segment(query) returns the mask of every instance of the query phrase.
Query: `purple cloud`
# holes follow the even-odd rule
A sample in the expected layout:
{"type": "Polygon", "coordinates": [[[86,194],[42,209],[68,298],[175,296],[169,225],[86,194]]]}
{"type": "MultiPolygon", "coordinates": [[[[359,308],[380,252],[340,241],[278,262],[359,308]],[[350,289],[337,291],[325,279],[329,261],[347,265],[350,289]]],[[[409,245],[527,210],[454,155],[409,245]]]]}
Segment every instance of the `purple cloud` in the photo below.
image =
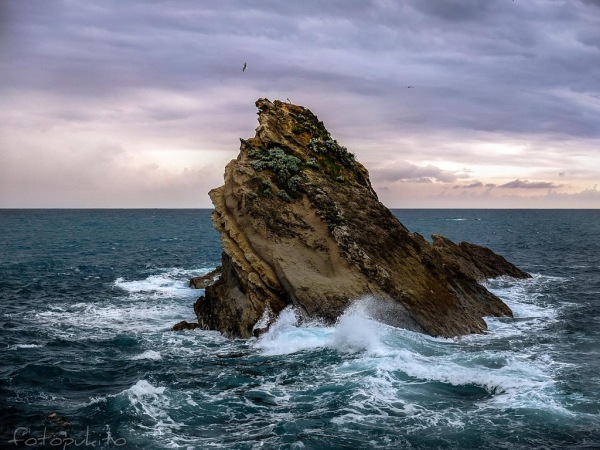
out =
{"type": "Polygon", "coordinates": [[[516,179],[512,181],[498,186],[499,188],[516,189],[543,189],[558,188],[564,185],[558,185],[552,182],[546,182],[538,181],[532,182],[525,180],[516,179]]]}

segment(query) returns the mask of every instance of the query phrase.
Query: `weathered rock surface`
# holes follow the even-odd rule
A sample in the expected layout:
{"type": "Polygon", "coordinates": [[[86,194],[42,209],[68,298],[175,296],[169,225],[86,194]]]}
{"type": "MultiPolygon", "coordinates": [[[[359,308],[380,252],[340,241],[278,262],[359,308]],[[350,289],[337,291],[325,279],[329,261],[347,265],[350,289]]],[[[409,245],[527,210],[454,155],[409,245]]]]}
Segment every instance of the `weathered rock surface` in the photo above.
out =
{"type": "Polygon", "coordinates": [[[189,280],[189,287],[197,289],[203,289],[207,286],[215,282],[221,274],[221,265],[214,270],[205,275],[194,277],[189,280]]]}
{"type": "Polygon", "coordinates": [[[223,247],[221,276],[206,287],[204,296],[199,298],[194,307],[200,327],[222,331],[226,336],[246,338],[263,331],[282,309],[291,304],[306,318],[319,318],[329,322],[334,322],[353,300],[366,296],[378,297],[378,307],[370,312],[378,319],[393,325],[438,336],[452,336],[486,331],[483,316],[511,316],[512,312],[503,302],[476,281],[490,276],[507,275],[519,277],[529,276],[486,248],[464,243],[457,245],[442,237],[435,237],[433,245],[418,234],[409,232],[378,199],[370,183],[367,170],[343,147],[336,142],[315,115],[305,108],[291,104],[261,99],[256,102],[259,112],[259,124],[254,138],[242,140],[238,157],[226,166],[223,186],[209,192],[214,205],[213,224],[221,234],[223,247]]]}
{"type": "Polygon", "coordinates": [[[180,331],[193,330],[200,327],[200,323],[193,323],[195,322],[190,323],[184,320],[184,321],[179,322],[172,327],[171,331],[180,331]]]}
{"type": "Polygon", "coordinates": [[[503,257],[495,253],[488,248],[461,241],[458,245],[446,238],[440,235],[432,235],[434,249],[443,256],[447,264],[458,264],[462,272],[480,281],[501,276],[507,276],[517,278],[530,278],[529,274],[521,270],[508,261],[503,257]]]}

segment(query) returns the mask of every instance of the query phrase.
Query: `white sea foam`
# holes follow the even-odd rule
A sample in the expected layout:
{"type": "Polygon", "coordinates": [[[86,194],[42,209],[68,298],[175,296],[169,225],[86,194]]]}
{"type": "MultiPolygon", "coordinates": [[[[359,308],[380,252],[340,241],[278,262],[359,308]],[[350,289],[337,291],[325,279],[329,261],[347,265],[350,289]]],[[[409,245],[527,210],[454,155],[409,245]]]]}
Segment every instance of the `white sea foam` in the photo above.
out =
{"type": "MultiPolygon", "coordinates": [[[[453,352],[447,355],[428,357],[405,350],[399,350],[394,357],[390,359],[386,368],[390,370],[400,370],[411,377],[425,380],[436,381],[456,386],[463,386],[472,385],[482,387],[490,393],[510,393],[517,394],[525,389],[536,387],[542,387],[552,384],[552,380],[541,368],[534,365],[525,360],[519,360],[513,356],[505,357],[506,363],[498,367],[491,368],[479,363],[473,363],[473,355],[453,352]]],[[[496,355],[490,360],[497,360],[498,356],[496,355]]],[[[480,359],[483,355],[477,355],[480,359]]]]}
{"type": "Polygon", "coordinates": [[[142,280],[131,280],[127,281],[122,277],[117,278],[114,283],[115,287],[126,291],[131,295],[141,297],[163,298],[166,297],[198,297],[198,290],[189,287],[189,279],[194,276],[202,275],[208,273],[211,269],[186,270],[178,268],[171,268],[165,269],[160,273],[151,275],[142,280]]]}
{"type": "MultiPolygon", "coordinates": [[[[346,419],[376,416],[384,417],[390,414],[425,414],[424,410],[401,400],[404,390],[435,383],[466,389],[479,388],[486,394],[476,394],[482,398],[478,402],[482,408],[529,408],[551,410],[568,414],[565,408],[556,402],[556,388],[553,378],[551,357],[547,354],[538,354],[539,348],[530,349],[522,353],[508,350],[492,351],[480,348],[480,342],[495,338],[496,330],[492,328],[490,334],[458,339],[435,338],[385,325],[369,317],[364,302],[357,302],[342,315],[335,326],[325,326],[312,323],[300,324],[292,308],[285,310],[268,332],[255,342],[255,346],[265,355],[284,355],[302,351],[313,351],[323,348],[330,348],[344,353],[351,352],[359,355],[334,368],[333,376],[360,380],[361,387],[352,403],[354,411],[343,415],[346,419]]],[[[529,317],[534,313],[537,319],[553,317],[552,308],[530,304],[531,299],[523,292],[523,299],[517,295],[512,296],[517,317],[529,317]],[[519,309],[519,297],[523,306],[519,309]]],[[[453,421],[459,426],[461,422],[458,411],[454,416],[444,415],[446,425],[453,421]]],[[[508,289],[520,292],[519,282],[514,282],[508,289]]]]}
{"type": "Polygon", "coordinates": [[[147,350],[141,354],[133,356],[132,359],[135,360],[161,360],[162,358],[161,354],[159,352],[152,350],[147,350]]]}
{"type": "Polygon", "coordinates": [[[269,307],[267,307],[263,312],[263,313],[261,317],[255,324],[252,331],[259,330],[267,326],[269,323],[271,319],[272,315],[272,313],[269,307]]]}
{"type": "Polygon", "coordinates": [[[119,394],[115,397],[125,396],[136,413],[145,424],[144,428],[150,431],[151,435],[162,436],[180,428],[183,425],[178,423],[170,417],[168,411],[172,406],[164,387],[156,387],[146,380],[139,380],[135,385],[119,394]]]}
{"type": "Polygon", "coordinates": [[[568,281],[568,279],[537,274],[533,274],[531,279],[517,280],[510,278],[500,278],[487,281],[484,285],[492,292],[503,300],[511,309],[516,319],[515,321],[495,318],[485,318],[492,336],[504,338],[514,334],[520,334],[542,329],[557,320],[559,311],[568,305],[559,302],[556,298],[552,298],[544,293],[547,286],[568,281]]]}
{"type": "MultiPolygon", "coordinates": [[[[115,397],[139,417],[140,432],[156,438],[164,448],[175,447],[183,448],[196,438],[186,434],[178,422],[184,415],[205,414],[225,417],[242,407],[251,409],[262,420],[229,431],[245,439],[268,435],[274,425],[263,426],[265,415],[273,418],[271,423],[293,420],[293,415],[277,408],[301,409],[304,401],[314,411],[322,410],[331,415],[331,399],[341,392],[349,398],[336,407],[332,422],[343,428],[358,423],[401,424],[405,433],[417,433],[432,427],[447,427],[458,430],[489,417],[484,410],[500,411],[522,409],[569,414],[558,401],[553,376],[553,361],[546,349],[535,347],[514,349],[504,346],[494,351],[494,340],[514,339],[514,335],[534,332],[557,316],[557,306],[543,294],[544,283],[562,282],[541,277],[523,281],[495,280],[489,284],[490,289],[510,304],[518,320],[490,319],[490,334],[453,339],[435,338],[382,324],[369,315],[371,299],[355,302],[332,327],[315,322],[303,322],[292,308],[284,310],[266,333],[258,339],[245,342],[228,340],[215,332],[189,333],[155,333],[175,321],[174,316],[190,317],[190,297],[176,295],[181,286],[170,285],[170,275],[158,274],[162,279],[148,277],[137,282],[120,281],[127,287],[117,302],[111,300],[105,305],[78,304],[50,311],[60,323],[107,330],[113,327],[141,332],[149,331],[153,345],[132,359],[158,359],[163,356],[187,358],[197,355],[239,353],[241,346],[253,359],[268,355],[267,360],[322,361],[324,366],[302,368],[290,384],[285,368],[253,375],[252,383],[239,385],[234,397],[231,390],[191,390],[183,392],[153,385],[144,379],[115,397]],[[462,411],[454,402],[458,395],[472,399],[470,411],[462,411]],[[89,313],[94,315],[91,319],[78,323],[89,313]],[[329,358],[336,351],[341,358],[329,358]]],[[[224,365],[222,376],[236,378],[224,365]]]]}
{"type": "Polygon", "coordinates": [[[162,331],[178,321],[190,319],[193,315],[191,304],[199,294],[198,290],[188,287],[188,281],[190,277],[210,272],[211,268],[188,270],[177,268],[165,268],[159,273],[151,275],[141,280],[126,281],[121,277],[114,281],[114,286],[121,292],[117,296],[93,303],[89,302],[68,303],[51,305],[45,310],[33,310],[31,319],[41,326],[45,326],[50,334],[66,339],[79,338],[88,334],[93,338],[103,338],[121,333],[142,333],[162,331]]]}
{"type": "Polygon", "coordinates": [[[350,373],[350,377],[360,383],[351,400],[334,422],[340,423],[371,422],[380,424],[397,416],[415,418],[406,424],[406,432],[414,432],[434,426],[447,426],[458,430],[466,424],[480,419],[475,412],[485,410],[503,411],[507,409],[518,409],[546,411],[567,416],[571,413],[557,401],[558,394],[551,372],[540,362],[532,362],[525,357],[517,358],[512,355],[504,355],[507,359],[506,365],[499,367],[487,367],[472,360],[473,352],[449,351],[446,355],[429,357],[407,350],[395,349],[386,357],[374,358],[368,355],[349,362],[345,367],[339,366],[335,373],[339,376],[343,372],[350,373]],[[455,406],[440,408],[432,399],[437,397],[439,402],[451,404],[455,396],[472,396],[473,411],[466,412],[455,406]]]}
{"type": "Polygon", "coordinates": [[[130,398],[140,399],[146,396],[153,396],[153,397],[164,394],[166,388],[162,387],[156,387],[154,386],[146,380],[139,380],[130,388],[124,391],[130,398]]]}
{"type": "Polygon", "coordinates": [[[38,348],[43,347],[43,345],[35,344],[15,344],[8,347],[7,350],[14,350],[25,349],[38,348]]]}
{"type": "Polygon", "coordinates": [[[162,330],[172,322],[189,318],[191,309],[189,303],[175,302],[158,303],[146,301],[128,302],[108,300],[101,304],[79,303],[72,305],[65,311],[59,311],[47,310],[34,313],[34,319],[41,324],[47,324],[50,333],[63,338],[80,338],[84,335],[103,337],[104,334],[115,335],[121,332],[135,333],[162,330]]]}
{"type": "Polygon", "coordinates": [[[263,354],[270,355],[278,355],[287,354],[324,347],[327,341],[327,337],[331,332],[329,328],[313,324],[306,324],[303,326],[299,326],[299,319],[296,312],[292,307],[288,307],[281,312],[276,320],[266,333],[257,340],[256,347],[261,350],[263,354]]]}
{"type": "Polygon", "coordinates": [[[343,313],[335,326],[326,326],[317,322],[299,324],[299,319],[295,310],[291,306],[285,309],[266,333],[258,339],[255,345],[264,354],[274,355],[295,353],[296,352],[321,348],[332,348],[342,352],[351,352],[366,351],[374,353],[386,350],[381,347],[379,337],[386,327],[368,316],[365,305],[365,301],[357,301],[343,313]]]}
{"type": "Polygon", "coordinates": [[[333,330],[333,334],[329,346],[342,351],[356,352],[357,351],[367,351],[370,353],[377,353],[386,354],[386,349],[381,343],[381,337],[385,330],[383,325],[370,317],[367,312],[368,303],[373,302],[372,298],[366,298],[356,302],[348,308],[340,318],[333,330]]]}

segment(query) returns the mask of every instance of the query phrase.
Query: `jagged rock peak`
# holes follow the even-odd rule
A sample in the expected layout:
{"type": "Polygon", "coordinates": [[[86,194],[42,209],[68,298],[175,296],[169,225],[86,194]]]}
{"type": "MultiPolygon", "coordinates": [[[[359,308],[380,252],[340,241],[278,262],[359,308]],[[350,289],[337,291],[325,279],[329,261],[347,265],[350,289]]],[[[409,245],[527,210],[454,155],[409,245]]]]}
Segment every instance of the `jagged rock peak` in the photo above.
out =
{"type": "MultiPolygon", "coordinates": [[[[486,331],[483,316],[512,315],[510,308],[476,281],[489,273],[478,266],[481,255],[494,264],[493,252],[471,244],[458,246],[438,239],[434,246],[418,234],[409,232],[378,199],[370,183],[368,172],[355,156],[333,138],[319,119],[306,108],[288,103],[259,99],[256,103],[259,110],[259,124],[254,137],[241,141],[239,156],[225,167],[224,185],[209,192],[214,205],[213,224],[221,235],[223,247],[221,271],[194,306],[202,328],[216,329],[231,337],[249,337],[263,331],[285,307],[292,305],[305,318],[334,322],[355,299],[367,296],[377,299],[372,313],[377,319],[393,325],[434,335],[449,336],[486,331]]],[[[504,270],[499,268],[499,274],[519,275],[507,269],[514,266],[507,262],[504,270]]]]}
{"type": "MultiPolygon", "coordinates": [[[[294,187],[285,183],[287,176],[293,177],[303,170],[319,170],[335,181],[353,183],[367,187],[372,195],[377,197],[370,184],[367,170],[357,161],[354,155],[332,138],[322,122],[309,110],[303,107],[279,101],[271,102],[267,99],[260,99],[255,103],[259,110],[259,125],[254,138],[242,141],[240,157],[254,160],[253,167],[259,170],[266,167],[276,171],[276,174],[283,183],[283,189],[294,194],[294,187]],[[289,173],[283,166],[287,164],[289,173]],[[290,156],[285,159],[284,154],[290,156]]],[[[297,181],[295,177],[291,184],[297,181]]]]}

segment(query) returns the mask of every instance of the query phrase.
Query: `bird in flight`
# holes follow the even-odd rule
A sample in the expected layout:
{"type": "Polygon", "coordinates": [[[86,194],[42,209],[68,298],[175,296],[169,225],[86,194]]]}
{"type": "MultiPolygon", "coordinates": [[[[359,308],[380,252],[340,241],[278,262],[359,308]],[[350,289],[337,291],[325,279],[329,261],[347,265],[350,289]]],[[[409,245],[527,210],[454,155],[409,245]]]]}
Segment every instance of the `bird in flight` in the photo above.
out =
{"type": "Polygon", "coordinates": [[[407,85],[409,86],[406,86],[406,88],[411,89],[415,87],[411,85],[407,85]]]}
{"type": "Polygon", "coordinates": [[[242,72],[246,72],[245,71],[247,67],[247,66],[246,62],[245,62],[242,69],[242,72]]]}

